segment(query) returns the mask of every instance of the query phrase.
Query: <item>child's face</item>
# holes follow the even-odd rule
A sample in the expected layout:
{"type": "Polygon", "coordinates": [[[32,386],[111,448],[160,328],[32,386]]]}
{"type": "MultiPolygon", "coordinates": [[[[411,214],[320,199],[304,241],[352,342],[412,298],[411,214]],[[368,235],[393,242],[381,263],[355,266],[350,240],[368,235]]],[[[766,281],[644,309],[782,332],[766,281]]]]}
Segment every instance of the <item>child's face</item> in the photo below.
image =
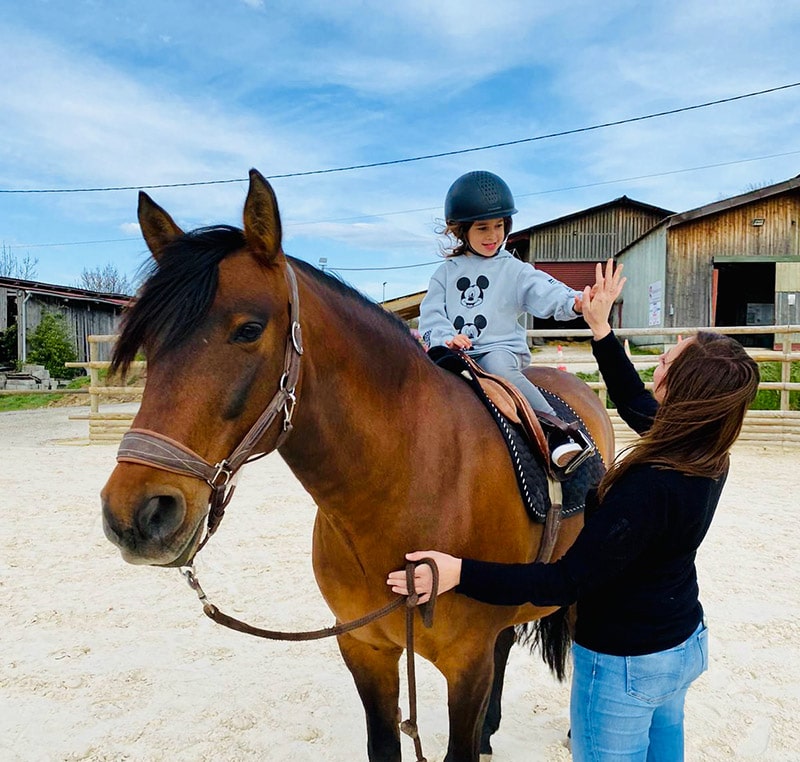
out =
{"type": "Polygon", "coordinates": [[[496,218],[492,219],[476,221],[470,227],[467,234],[467,242],[472,250],[480,256],[490,257],[495,255],[505,239],[505,231],[503,218],[496,218]]]}

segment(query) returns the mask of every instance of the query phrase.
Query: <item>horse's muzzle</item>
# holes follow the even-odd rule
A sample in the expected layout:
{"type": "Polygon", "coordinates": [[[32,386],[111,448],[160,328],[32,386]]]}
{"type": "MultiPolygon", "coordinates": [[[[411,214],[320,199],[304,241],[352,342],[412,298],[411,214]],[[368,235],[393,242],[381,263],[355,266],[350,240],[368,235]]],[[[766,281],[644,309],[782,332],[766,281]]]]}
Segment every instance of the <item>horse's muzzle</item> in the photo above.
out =
{"type": "Polygon", "coordinates": [[[195,524],[186,525],[187,515],[185,499],[180,495],[161,494],[152,496],[145,496],[130,512],[130,516],[122,519],[106,495],[103,496],[103,527],[106,537],[120,549],[123,558],[127,563],[169,566],[180,566],[192,557],[203,531],[203,517],[195,524]]]}

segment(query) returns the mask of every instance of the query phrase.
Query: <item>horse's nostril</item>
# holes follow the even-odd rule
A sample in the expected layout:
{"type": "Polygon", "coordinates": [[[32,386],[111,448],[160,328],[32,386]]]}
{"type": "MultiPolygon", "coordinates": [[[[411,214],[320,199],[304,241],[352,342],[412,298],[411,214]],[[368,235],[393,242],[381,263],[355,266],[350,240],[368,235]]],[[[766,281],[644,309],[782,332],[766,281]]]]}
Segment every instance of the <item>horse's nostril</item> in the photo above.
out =
{"type": "Polygon", "coordinates": [[[159,495],[152,498],[141,508],[136,517],[136,525],[142,537],[152,539],[161,539],[172,535],[182,522],[184,512],[181,503],[174,497],[167,495],[159,495]]]}

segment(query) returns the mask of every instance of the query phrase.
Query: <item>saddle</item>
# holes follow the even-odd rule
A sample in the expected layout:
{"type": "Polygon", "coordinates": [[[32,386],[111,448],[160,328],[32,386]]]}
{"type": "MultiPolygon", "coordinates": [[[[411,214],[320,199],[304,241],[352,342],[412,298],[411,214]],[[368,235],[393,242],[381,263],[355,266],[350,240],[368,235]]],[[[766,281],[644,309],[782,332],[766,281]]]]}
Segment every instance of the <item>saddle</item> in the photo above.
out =
{"type": "MultiPolygon", "coordinates": [[[[462,352],[435,345],[429,349],[428,356],[436,365],[461,377],[472,389],[493,417],[505,439],[514,468],[521,495],[531,520],[546,524],[545,533],[547,539],[542,548],[554,541],[561,519],[584,511],[587,490],[598,482],[604,471],[604,464],[596,451],[569,474],[563,483],[556,478],[551,463],[547,436],[536,414],[526,399],[513,384],[500,377],[488,373],[462,352]]],[[[577,417],[564,400],[542,388],[541,390],[560,417],[577,417]]],[[[582,420],[569,424],[569,429],[588,442],[592,441],[585,429],[581,428],[582,420]]]]}
{"type": "MultiPolygon", "coordinates": [[[[541,417],[550,422],[553,416],[535,412],[527,399],[513,383],[499,376],[488,373],[469,356],[460,351],[455,351],[445,347],[437,346],[431,348],[428,353],[434,363],[461,375],[468,381],[473,377],[487,398],[507,421],[521,427],[530,445],[536,448],[537,455],[550,478],[562,481],[564,478],[555,473],[552,465],[547,435],[542,425],[541,417]]],[[[564,429],[574,436],[578,441],[583,440],[587,445],[592,443],[576,422],[568,424],[562,424],[564,429]]],[[[564,472],[567,476],[583,463],[584,458],[579,458],[564,472]]],[[[553,426],[556,422],[547,424],[553,426]]]]}

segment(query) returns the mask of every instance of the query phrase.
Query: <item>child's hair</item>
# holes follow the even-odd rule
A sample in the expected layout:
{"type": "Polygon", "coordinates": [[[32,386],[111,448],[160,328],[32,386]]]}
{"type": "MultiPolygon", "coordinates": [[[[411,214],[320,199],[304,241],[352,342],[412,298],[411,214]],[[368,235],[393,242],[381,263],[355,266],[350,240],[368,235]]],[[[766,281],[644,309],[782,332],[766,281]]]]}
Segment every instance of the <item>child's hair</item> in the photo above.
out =
{"type": "Polygon", "coordinates": [[[664,395],[651,427],[631,449],[627,456],[613,464],[601,481],[597,494],[602,499],[612,485],[634,465],[645,463],[673,469],[688,475],[717,478],[727,469],[729,451],[740,433],[746,411],[756,396],[759,382],[759,366],[746,352],[740,343],[727,336],[711,332],[698,332],[671,363],[663,379],[664,395]]]}
{"type": "MultiPolygon", "coordinates": [[[[444,257],[449,258],[466,254],[469,250],[467,239],[468,232],[475,221],[469,221],[465,222],[449,222],[438,232],[448,238],[448,243],[442,246],[442,252],[444,257]]],[[[512,218],[509,216],[503,217],[504,229],[504,237],[507,238],[511,231],[512,227],[512,218]]]]}

